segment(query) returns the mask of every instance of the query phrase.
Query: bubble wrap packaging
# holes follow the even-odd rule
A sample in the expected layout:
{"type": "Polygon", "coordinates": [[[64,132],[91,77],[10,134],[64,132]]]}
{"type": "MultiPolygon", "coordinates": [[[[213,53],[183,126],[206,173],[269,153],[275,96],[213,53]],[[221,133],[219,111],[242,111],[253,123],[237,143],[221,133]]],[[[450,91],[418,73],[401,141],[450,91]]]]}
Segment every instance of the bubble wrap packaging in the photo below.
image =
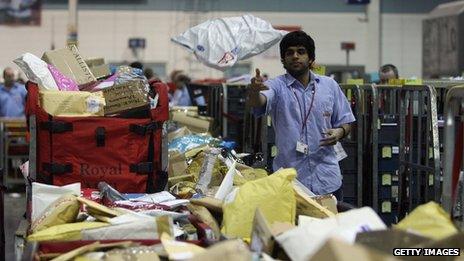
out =
{"type": "Polygon", "coordinates": [[[204,135],[185,135],[187,136],[180,137],[173,140],[169,143],[169,150],[177,150],[181,153],[184,153],[189,150],[198,147],[202,145],[209,144],[218,140],[210,136],[204,135]]]}

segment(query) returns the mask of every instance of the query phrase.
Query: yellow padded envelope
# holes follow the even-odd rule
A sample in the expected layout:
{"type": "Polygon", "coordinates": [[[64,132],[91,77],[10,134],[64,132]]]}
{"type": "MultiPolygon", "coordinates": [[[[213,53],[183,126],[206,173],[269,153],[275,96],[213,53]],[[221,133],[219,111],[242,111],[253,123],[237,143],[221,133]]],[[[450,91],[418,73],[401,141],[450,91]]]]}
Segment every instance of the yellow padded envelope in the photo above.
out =
{"type": "Polygon", "coordinates": [[[435,202],[431,201],[431,202],[421,205],[417,207],[407,216],[397,224],[394,228],[414,232],[419,234],[433,239],[438,240],[445,238],[454,234],[458,232],[458,230],[455,226],[451,220],[449,213],[442,209],[440,205],[435,202]]]}
{"type": "Polygon", "coordinates": [[[39,93],[40,105],[45,111],[53,116],[71,116],[75,117],[84,116],[103,116],[104,112],[105,100],[101,91],[92,93],[83,91],[45,91],[41,90],[39,93]]]}

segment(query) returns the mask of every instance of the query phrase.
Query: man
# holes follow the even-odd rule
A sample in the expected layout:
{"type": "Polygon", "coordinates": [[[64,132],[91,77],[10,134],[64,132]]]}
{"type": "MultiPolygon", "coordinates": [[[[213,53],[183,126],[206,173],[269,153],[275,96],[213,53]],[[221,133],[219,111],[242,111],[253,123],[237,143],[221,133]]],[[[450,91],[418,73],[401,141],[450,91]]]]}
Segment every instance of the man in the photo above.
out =
{"type": "Polygon", "coordinates": [[[189,84],[191,80],[189,77],[181,73],[180,73],[175,76],[174,83],[176,87],[176,89],[170,102],[171,106],[192,106],[192,103],[190,95],[188,89],[187,84],[189,84]]]}
{"type": "Polygon", "coordinates": [[[398,70],[393,64],[386,64],[382,66],[381,66],[379,70],[380,85],[381,84],[388,84],[388,81],[391,79],[399,79],[398,70]]]}
{"type": "Polygon", "coordinates": [[[278,153],[273,162],[273,169],[293,167],[298,171],[298,180],[315,193],[320,194],[332,193],[342,202],[342,179],[336,153],[333,146],[350,132],[350,124],[355,120],[349,104],[338,84],[331,78],[315,74],[310,71],[315,59],[315,47],[313,39],[303,31],[296,31],[287,34],[280,43],[280,49],[281,61],[287,73],[263,83],[258,68],[256,72],[256,77],[252,79],[248,94],[249,103],[253,107],[256,116],[270,113],[276,137],[276,142],[278,153]]]}
{"type": "Polygon", "coordinates": [[[26,94],[27,92],[24,86],[15,82],[14,77],[14,72],[12,68],[7,67],[3,72],[4,84],[0,84],[0,117],[25,117],[24,111],[25,101],[26,94]]]}

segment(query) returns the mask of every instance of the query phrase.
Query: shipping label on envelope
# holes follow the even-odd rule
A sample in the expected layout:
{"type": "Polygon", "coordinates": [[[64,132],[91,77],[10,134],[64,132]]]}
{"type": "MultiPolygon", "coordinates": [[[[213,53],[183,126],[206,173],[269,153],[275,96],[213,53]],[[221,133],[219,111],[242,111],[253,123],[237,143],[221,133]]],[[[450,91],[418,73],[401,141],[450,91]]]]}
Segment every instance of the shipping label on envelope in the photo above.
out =
{"type": "Polygon", "coordinates": [[[142,81],[138,80],[134,80],[121,84],[115,85],[111,87],[103,89],[103,94],[106,100],[105,113],[106,115],[113,114],[149,105],[148,98],[146,87],[142,81]]]}

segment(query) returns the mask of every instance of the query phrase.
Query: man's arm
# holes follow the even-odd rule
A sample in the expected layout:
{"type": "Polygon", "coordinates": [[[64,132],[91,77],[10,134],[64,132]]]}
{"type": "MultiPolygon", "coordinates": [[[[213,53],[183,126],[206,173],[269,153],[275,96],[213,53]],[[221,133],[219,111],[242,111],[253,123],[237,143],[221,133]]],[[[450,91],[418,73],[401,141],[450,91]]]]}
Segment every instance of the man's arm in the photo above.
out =
{"type": "Polygon", "coordinates": [[[340,140],[344,138],[349,135],[349,134],[351,130],[351,125],[350,123],[348,124],[343,124],[339,127],[342,128],[343,128],[344,132],[343,136],[338,140],[340,140]]]}
{"type": "Polygon", "coordinates": [[[257,108],[262,107],[266,105],[267,100],[266,96],[260,93],[260,91],[267,90],[269,89],[263,84],[263,80],[261,76],[260,77],[260,73],[259,69],[256,69],[256,75],[251,80],[251,84],[249,85],[248,92],[247,91],[249,106],[257,108]]]}
{"type": "Polygon", "coordinates": [[[267,100],[266,96],[258,92],[252,94],[251,92],[249,95],[249,103],[251,107],[253,107],[257,108],[262,107],[266,105],[267,100]]]}

